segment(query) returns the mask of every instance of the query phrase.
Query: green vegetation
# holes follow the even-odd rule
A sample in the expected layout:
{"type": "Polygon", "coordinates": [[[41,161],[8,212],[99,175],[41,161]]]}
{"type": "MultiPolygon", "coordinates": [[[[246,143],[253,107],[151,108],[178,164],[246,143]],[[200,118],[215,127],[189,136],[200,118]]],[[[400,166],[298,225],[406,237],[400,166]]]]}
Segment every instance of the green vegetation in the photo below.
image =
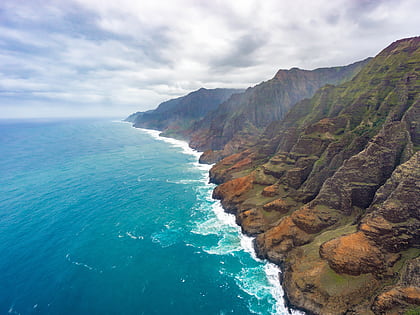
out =
{"type": "Polygon", "coordinates": [[[409,260],[420,256],[420,249],[416,248],[409,248],[409,249],[400,253],[401,254],[401,258],[396,262],[392,269],[394,270],[394,272],[400,273],[405,265],[408,259],[409,260]]]}
{"type": "Polygon", "coordinates": [[[358,276],[353,276],[345,274],[338,274],[328,266],[326,266],[323,271],[321,275],[321,279],[320,283],[324,289],[325,288],[327,293],[333,295],[345,295],[350,293],[361,289],[369,283],[373,281],[374,277],[370,274],[366,274],[358,276]]]}
{"type": "Polygon", "coordinates": [[[420,315],[420,306],[416,306],[418,307],[413,307],[409,309],[406,311],[405,311],[404,315],[420,315]]]}

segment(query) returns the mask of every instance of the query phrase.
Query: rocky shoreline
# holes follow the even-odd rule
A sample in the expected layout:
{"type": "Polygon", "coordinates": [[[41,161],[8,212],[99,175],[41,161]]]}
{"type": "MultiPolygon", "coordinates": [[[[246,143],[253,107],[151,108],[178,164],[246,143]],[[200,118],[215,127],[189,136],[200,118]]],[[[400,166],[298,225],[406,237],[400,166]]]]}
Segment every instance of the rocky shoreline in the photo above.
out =
{"type": "Polygon", "coordinates": [[[416,312],[420,303],[420,209],[420,165],[419,138],[420,104],[419,93],[420,37],[395,42],[376,57],[350,82],[337,87],[329,86],[322,89],[309,101],[303,101],[295,105],[283,120],[266,132],[256,144],[217,163],[210,171],[211,180],[218,185],[212,196],[221,201],[226,211],[234,213],[244,233],[255,236],[255,247],[259,256],[281,266],[283,271],[283,285],[290,305],[314,314],[403,314],[412,310],[416,312]],[[381,95],[377,93],[384,90],[388,92],[381,95]]]}
{"type": "MultiPolygon", "coordinates": [[[[258,256],[280,266],[286,301],[290,307],[304,311],[308,314],[365,314],[370,315],[393,314],[420,314],[420,60],[420,36],[394,42],[367,63],[353,79],[338,85],[327,85],[318,90],[312,98],[299,101],[279,120],[271,122],[264,130],[250,131],[227,138],[219,131],[211,135],[211,143],[225,143],[223,149],[210,147],[201,157],[200,162],[213,162],[219,160],[210,170],[210,181],[217,184],[212,197],[220,200],[225,211],[234,214],[243,233],[255,237],[255,249],[258,256]]],[[[188,135],[193,149],[206,137],[197,138],[193,132],[188,135]]]]}

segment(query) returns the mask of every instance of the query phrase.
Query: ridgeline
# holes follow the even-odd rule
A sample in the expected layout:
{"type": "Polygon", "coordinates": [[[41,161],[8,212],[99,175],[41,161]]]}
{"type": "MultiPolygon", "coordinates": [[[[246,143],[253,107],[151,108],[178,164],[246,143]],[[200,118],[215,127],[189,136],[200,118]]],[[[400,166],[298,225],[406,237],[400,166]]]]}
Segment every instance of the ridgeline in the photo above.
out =
{"type": "Polygon", "coordinates": [[[210,171],[211,181],[218,184],[212,196],[220,200],[226,211],[234,213],[244,233],[256,237],[255,246],[258,255],[282,267],[282,282],[289,305],[315,314],[414,314],[420,310],[420,184],[420,36],[394,42],[375,57],[346,67],[327,68],[310,71],[295,69],[279,71],[273,79],[231,96],[201,117],[190,123],[183,135],[190,140],[190,146],[204,151],[201,162],[217,162],[210,171]]]}

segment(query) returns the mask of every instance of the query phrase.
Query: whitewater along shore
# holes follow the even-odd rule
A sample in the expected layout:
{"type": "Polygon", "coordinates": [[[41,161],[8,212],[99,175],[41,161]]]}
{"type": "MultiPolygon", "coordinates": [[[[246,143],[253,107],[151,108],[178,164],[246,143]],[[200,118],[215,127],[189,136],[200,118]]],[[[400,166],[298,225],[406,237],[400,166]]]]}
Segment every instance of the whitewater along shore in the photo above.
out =
{"type": "Polygon", "coordinates": [[[312,99],[299,102],[288,113],[283,120],[272,124],[258,141],[247,149],[227,157],[215,165],[210,171],[211,181],[218,184],[212,197],[220,199],[227,212],[234,213],[244,233],[256,237],[255,247],[258,255],[282,267],[284,291],[291,305],[315,314],[401,314],[420,311],[420,208],[420,146],[420,36],[398,41],[390,45],[369,62],[353,80],[338,86],[326,86],[318,91],[312,99]]]}
{"type": "MultiPolygon", "coordinates": [[[[257,262],[263,262],[256,251],[254,244],[255,237],[242,232],[237,224],[235,216],[224,209],[218,200],[211,208],[221,226],[212,224],[209,229],[214,231],[207,231],[207,227],[204,234],[217,232],[214,228],[218,230],[223,227],[229,230],[235,230],[240,239],[240,249],[246,252],[257,262]]],[[[284,299],[285,295],[281,284],[281,270],[279,266],[265,260],[264,270],[269,287],[270,294],[276,301],[272,314],[291,314],[298,315],[303,313],[297,309],[292,309],[286,299],[284,299]]],[[[211,190],[210,191],[214,189],[215,185],[211,183],[209,171],[213,165],[199,163],[199,159],[203,152],[199,152],[194,149],[190,148],[188,142],[164,136],[162,136],[160,131],[156,130],[133,127],[149,135],[157,140],[163,141],[173,146],[181,149],[184,154],[193,156],[196,160],[193,166],[207,173],[206,179],[211,190]]],[[[210,251],[204,250],[211,254],[220,254],[219,251],[224,253],[226,250],[214,249],[210,251]]],[[[256,293],[246,289],[246,293],[253,295],[256,293]]],[[[212,198],[211,192],[207,198],[212,198]]],[[[235,247],[235,244],[229,245],[235,247]]],[[[230,232],[226,231],[227,235],[230,232]]]]}
{"type": "MultiPolygon", "coordinates": [[[[369,61],[350,81],[337,85],[327,85],[318,90],[312,98],[297,102],[281,120],[271,122],[265,130],[250,137],[239,137],[239,146],[229,146],[230,153],[210,169],[210,180],[217,185],[212,196],[220,201],[226,211],[234,214],[244,234],[256,237],[255,248],[258,256],[282,267],[282,284],[290,305],[314,314],[415,314],[420,312],[420,185],[420,36],[394,42],[369,61]]],[[[223,134],[217,132],[214,137],[223,141],[223,134]]],[[[211,149],[204,154],[213,154],[211,149]]]]}

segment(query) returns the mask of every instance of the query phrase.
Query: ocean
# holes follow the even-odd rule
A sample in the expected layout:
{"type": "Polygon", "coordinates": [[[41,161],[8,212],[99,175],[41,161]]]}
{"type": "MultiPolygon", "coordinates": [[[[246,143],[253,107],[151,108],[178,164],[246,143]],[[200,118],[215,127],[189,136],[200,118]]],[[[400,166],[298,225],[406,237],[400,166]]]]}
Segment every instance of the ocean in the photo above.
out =
{"type": "Polygon", "coordinates": [[[104,120],[62,120],[17,120],[0,122],[0,314],[248,314],[288,314],[282,296],[277,267],[256,258],[252,248],[252,239],[242,235],[232,215],[226,214],[218,202],[210,198],[214,185],[208,183],[209,166],[197,164],[199,153],[193,151],[182,141],[158,137],[159,132],[132,128],[130,124],[104,120]]]}

